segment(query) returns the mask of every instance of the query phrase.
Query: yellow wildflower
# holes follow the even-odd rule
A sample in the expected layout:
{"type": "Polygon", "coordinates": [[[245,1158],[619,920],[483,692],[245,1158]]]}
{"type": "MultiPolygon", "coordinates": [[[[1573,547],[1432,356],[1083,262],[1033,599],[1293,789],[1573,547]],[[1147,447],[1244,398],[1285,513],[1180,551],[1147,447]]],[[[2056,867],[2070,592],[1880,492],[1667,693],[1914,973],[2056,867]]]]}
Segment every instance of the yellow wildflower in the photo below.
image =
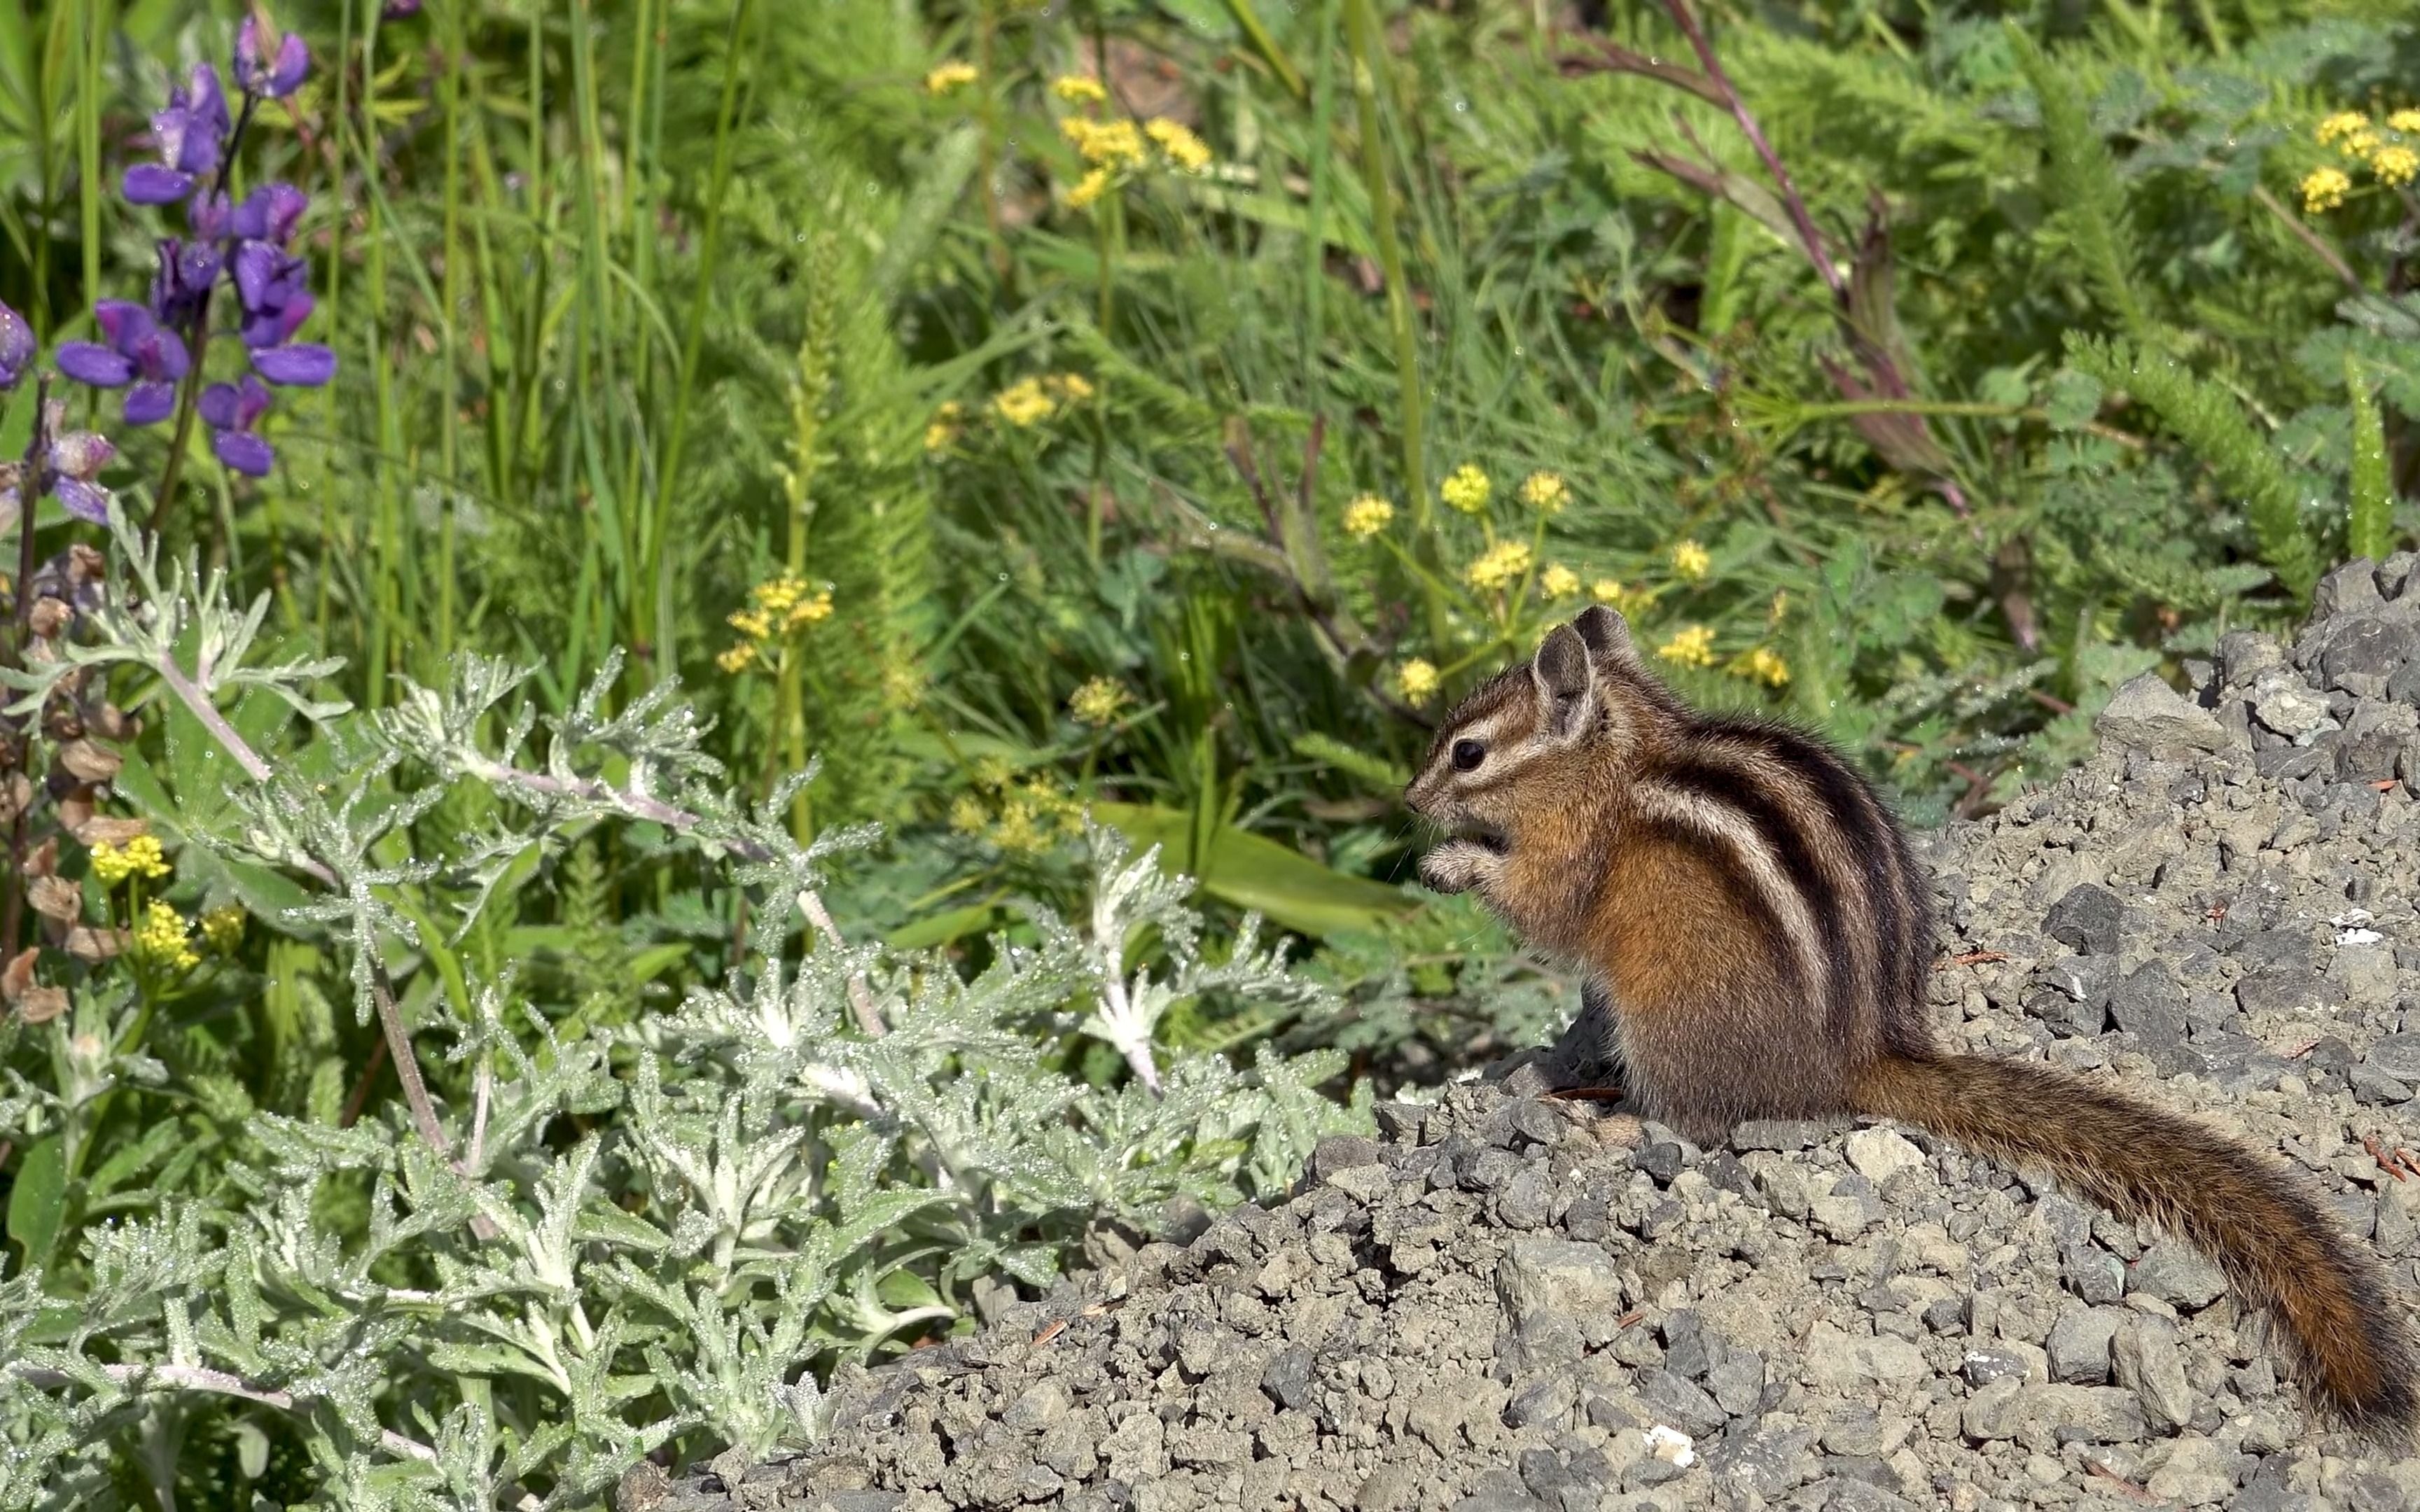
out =
{"type": "Polygon", "coordinates": [[[1466,514],[1477,514],[1485,508],[1493,487],[1486,474],[1475,465],[1466,463],[1447,477],[1439,487],[1440,497],[1449,506],[1466,514]]]}
{"type": "Polygon", "coordinates": [[[1185,172],[1198,173],[1208,167],[1214,158],[1211,150],[1193,131],[1177,122],[1164,118],[1154,118],[1143,126],[1144,134],[1159,147],[1165,156],[1185,172]]]}
{"type": "Polygon", "coordinates": [[[984,805],[974,795],[962,794],[954,800],[950,811],[949,822],[952,829],[964,834],[978,834],[989,825],[990,817],[984,805]]]}
{"type": "Polygon", "coordinates": [[[1711,570],[1711,557],[1706,548],[1693,539],[1679,542],[1671,550],[1671,563],[1675,574],[1685,581],[1695,582],[1703,581],[1711,570]]]}
{"type": "Polygon", "coordinates": [[[1079,723],[1095,728],[1105,727],[1113,721],[1119,711],[1128,700],[1127,690],[1116,680],[1106,677],[1094,677],[1078,687],[1067,701],[1070,713],[1079,723]]]}
{"type": "Polygon", "coordinates": [[[199,964],[199,955],[190,948],[188,922],[171,904],[156,899],[147,903],[142,922],[132,931],[132,945],[135,954],[176,970],[189,969],[199,964]]]}
{"type": "Polygon", "coordinates": [[[716,656],[717,666],[727,674],[736,675],[754,663],[757,656],[756,646],[752,641],[739,641],[716,656]]]}
{"type": "Polygon", "coordinates": [[[2390,114],[2386,123],[2392,130],[2402,133],[2420,134],[2420,109],[2407,108],[2390,114]]]}
{"type": "Polygon", "coordinates": [[[924,78],[924,87],[928,93],[937,97],[948,95],[977,81],[979,74],[975,66],[963,62],[954,61],[937,66],[924,78]]]}
{"type": "Polygon", "coordinates": [[[1575,573],[1567,566],[1558,563],[1547,566],[1540,578],[1541,592],[1549,599],[1559,600],[1575,595],[1580,591],[1580,580],[1575,573]]]}
{"type": "Polygon", "coordinates": [[[1342,517],[1343,530],[1355,539],[1369,539],[1386,529],[1394,516],[1393,505],[1373,494],[1363,494],[1347,505],[1342,517]]]}
{"type": "Polygon", "coordinates": [[[2410,183],[2420,171],[2420,153],[2409,147],[2395,146],[2380,148],[2371,160],[2371,168],[2380,182],[2393,188],[2410,183]]]}
{"type": "Polygon", "coordinates": [[[939,406],[926,428],[924,435],[924,447],[928,452],[939,450],[954,442],[959,434],[964,409],[957,400],[949,400],[939,406]]]}
{"type": "Polygon", "coordinates": [[[783,628],[787,631],[794,631],[807,625],[819,623],[830,617],[834,609],[832,594],[830,590],[822,590],[811,598],[802,600],[792,608],[783,621],[783,628]]]}
{"type": "Polygon", "coordinates": [[[1414,704],[1424,703],[1436,693],[1440,681],[1438,670],[1425,659],[1414,658],[1404,662],[1397,671],[1398,685],[1404,698],[1414,704]]]}
{"type": "Polygon", "coordinates": [[[735,611],[726,617],[726,623],[744,635],[758,640],[769,638],[772,628],[769,617],[761,610],[751,609],[735,611]]]}
{"type": "Polygon", "coordinates": [[[1072,404],[1083,402],[1093,397],[1094,390],[1090,381],[1078,374],[1065,373],[1046,378],[1043,381],[1045,389],[1063,403],[1072,404]]]}
{"type": "Polygon", "coordinates": [[[1520,496],[1523,502],[1532,508],[1547,514],[1559,513],[1570,501],[1570,489],[1564,480],[1557,473],[1542,471],[1531,473],[1521,486],[1520,496]]]}
{"type": "Polygon", "coordinates": [[[1701,625],[1692,625],[1677,632],[1671,640],[1658,649],[1658,656],[1680,665],[1704,667],[1712,665],[1715,659],[1713,648],[1714,632],[1711,627],[1701,625]]]}
{"type": "Polygon", "coordinates": [[[1466,580],[1473,587],[1482,591],[1500,590],[1512,584],[1528,569],[1533,555],[1527,543],[1508,540],[1500,542],[1489,548],[1465,569],[1466,580]]]}
{"type": "Polygon", "coordinates": [[[1001,391],[992,400],[992,409],[1003,420],[1016,426],[1029,427],[1048,417],[1056,408],[1056,403],[1045,391],[1039,379],[1029,377],[1001,391]]]}
{"type": "Polygon", "coordinates": [[[2313,171],[2302,182],[2301,189],[2306,212],[2316,213],[2335,208],[2341,205],[2351,185],[2349,176],[2335,167],[2322,167],[2313,171]]]}
{"type": "Polygon", "coordinates": [[[1051,93],[1063,102],[1078,105],[1105,103],[1108,98],[1107,92],[1100,81],[1091,75],[1071,73],[1054,80],[1050,86],[1051,93]]]}
{"type": "Polygon", "coordinates": [[[1632,592],[1618,580],[1608,578],[1597,579],[1590,585],[1590,596],[1597,601],[1619,609],[1633,598],[1632,592]]]}
{"type": "Polygon", "coordinates": [[[1011,798],[1003,807],[990,838],[1000,849],[1016,854],[1035,855],[1048,848],[1049,837],[1039,822],[1041,818],[1031,802],[1020,795],[1011,798]]]}
{"type": "Polygon", "coordinates": [[[1735,672],[1757,680],[1775,689],[1784,687],[1790,682],[1790,671],[1785,660],[1768,647],[1760,646],[1751,651],[1732,669],[1735,672]]]}
{"type": "Polygon", "coordinates": [[[240,906],[230,904],[204,913],[200,922],[205,940],[212,949],[222,954],[230,954],[240,946],[243,933],[246,915],[240,906]]]}
{"type": "Polygon", "coordinates": [[[1111,181],[1111,176],[1107,168],[1094,168],[1065,193],[1065,202],[1070,208],[1084,209],[1097,202],[1108,190],[1111,181]]]}
{"type": "Polygon", "coordinates": [[[114,886],[131,876],[156,879],[169,876],[171,870],[165,861],[161,844],[155,837],[147,834],[132,837],[122,848],[104,841],[93,846],[90,853],[92,872],[105,885],[114,886]]]}
{"type": "Polygon", "coordinates": [[[1777,626],[1788,612],[1790,606],[1790,596],[1787,590],[1776,590],[1773,596],[1768,612],[1768,626],[1777,626]]]}
{"type": "Polygon", "coordinates": [[[1125,119],[1099,121],[1081,116],[1063,116],[1059,123],[1062,132],[1084,160],[1096,167],[1138,166],[1145,157],[1142,136],[1133,121],[1125,119]]]}
{"type": "Polygon", "coordinates": [[[976,787],[995,791],[1003,789],[1014,779],[1015,770],[1004,759],[995,756],[979,758],[974,764],[971,775],[976,787]]]}
{"type": "Polygon", "coordinates": [[[2328,116],[2319,121],[2315,131],[2316,140],[2323,147],[2370,132],[2370,120],[2363,112],[2344,111],[2328,116]]]}

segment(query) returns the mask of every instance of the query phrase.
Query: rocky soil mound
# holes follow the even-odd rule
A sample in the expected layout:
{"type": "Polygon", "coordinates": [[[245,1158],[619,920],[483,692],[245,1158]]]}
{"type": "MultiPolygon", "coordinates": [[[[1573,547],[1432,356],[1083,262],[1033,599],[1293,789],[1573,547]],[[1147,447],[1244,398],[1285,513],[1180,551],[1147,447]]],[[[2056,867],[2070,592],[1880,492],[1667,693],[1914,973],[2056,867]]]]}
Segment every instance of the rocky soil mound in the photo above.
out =
{"type": "MultiPolygon", "coordinates": [[[[1006,1305],[978,1336],[835,1382],[830,1433],[811,1457],[752,1468],[724,1458],[624,1504],[887,1512],[951,1507],[1481,1509],[2195,1507],[2420,1508],[2420,1461],[2329,1431],[2307,1418],[2265,1335],[2196,1254],[1916,1132],[1886,1126],[1754,1123],[1714,1150],[1604,1109],[1519,1098],[1485,1083],[1381,1110],[1381,1138],[1326,1141],[1292,1201],[1227,1214],[1181,1243],[1149,1242],[1046,1299],[1006,1305]]],[[[2050,1059],[2216,1122],[2308,1177],[2388,1262],[2408,1304],[2420,1247],[2420,572],[2409,556],[2332,576],[2301,643],[2230,634],[2192,701],[2148,678],[2128,687],[2102,717],[2102,754],[2051,789],[1927,842],[1940,886],[1943,958],[1931,998],[1949,1046],[2050,1059]]]]}

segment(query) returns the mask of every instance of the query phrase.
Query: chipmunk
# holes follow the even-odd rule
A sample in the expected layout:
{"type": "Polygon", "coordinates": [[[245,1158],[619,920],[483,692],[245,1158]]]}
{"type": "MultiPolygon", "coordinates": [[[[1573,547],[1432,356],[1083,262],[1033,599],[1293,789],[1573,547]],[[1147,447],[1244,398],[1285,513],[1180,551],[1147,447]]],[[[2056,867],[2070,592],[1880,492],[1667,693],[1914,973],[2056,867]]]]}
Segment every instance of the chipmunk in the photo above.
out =
{"type": "Polygon", "coordinates": [[[1599,607],[1549,633],[1533,658],[1478,688],[1445,718],[1404,801],[1452,837],[1422,858],[1421,878],[1439,892],[1473,891],[1531,945],[1582,966],[1589,980],[1575,1034],[1623,1067],[1622,1093],[1641,1110],[1700,1144],[1715,1145],[1741,1120],[1869,1114],[1914,1124],[2003,1163],[2038,1165],[2123,1218],[2147,1217],[2211,1255],[2243,1300],[2273,1308],[2304,1360],[2317,1402],[2362,1431],[2406,1439],[2420,1412],[2420,1357],[2393,1307],[2382,1267],[2344,1235],[2304,1185],[2242,1146],[2196,1123],[2041,1065],[1946,1053],[1937,1046],[1925,1000],[1933,942],[1929,885],[1895,817],[1869,783],[1822,741],[1781,724],[1692,712],[1648,668],[1619,614],[1599,607]]]}

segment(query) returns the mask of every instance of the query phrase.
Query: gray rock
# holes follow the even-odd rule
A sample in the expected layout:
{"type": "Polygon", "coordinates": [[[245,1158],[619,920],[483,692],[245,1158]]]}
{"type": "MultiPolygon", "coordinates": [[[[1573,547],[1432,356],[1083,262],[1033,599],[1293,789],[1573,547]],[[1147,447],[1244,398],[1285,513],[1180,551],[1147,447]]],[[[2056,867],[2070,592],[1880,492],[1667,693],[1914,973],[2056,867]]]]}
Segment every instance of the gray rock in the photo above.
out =
{"type": "Polygon", "coordinates": [[[2173,1239],[2164,1239],[2152,1246],[2131,1269],[2131,1288],[2186,1310],[2195,1310],[2208,1305],[2226,1290],[2225,1275],[2197,1251],[2173,1239]]]}
{"type": "Polygon", "coordinates": [[[2086,1304],[2097,1306],[2120,1301],[2128,1284],[2128,1272],[2124,1263],[2094,1243],[2085,1242],[2066,1246],[2061,1252],[2061,1276],[2071,1290],[2086,1304]]]}
{"type": "Polygon", "coordinates": [[[2215,717],[2187,701],[2153,673],[2145,672],[2120,687],[2095,719],[2095,731],[2110,744],[2142,750],[2156,756],[2180,757],[2201,751],[2217,751],[2226,748],[2226,736],[2215,717]]]}
{"type": "Polygon", "coordinates": [[[1338,1171],[1357,1167],[1377,1165],[1381,1162],[1376,1141],[1357,1135],[1332,1134],[1321,1138],[1314,1148],[1310,1164],[1312,1174],[1320,1180],[1331,1179],[1338,1171]]]}
{"type": "Polygon", "coordinates": [[[2117,1382],[2134,1391],[2142,1404],[2146,1420],[2155,1432],[2170,1432],[2191,1424],[2197,1398],[2189,1384],[2177,1325],[2164,1318],[2145,1314],[2129,1319],[2118,1328],[2112,1339],[2111,1355],[2117,1382]]]}
{"type": "Polygon", "coordinates": [[[1742,1122],[1733,1129],[1730,1139],[1733,1149],[1743,1152],[1757,1150],[1793,1151],[1807,1149],[1827,1136],[1839,1126],[1835,1122],[1824,1120],[1786,1119],[1752,1119],[1742,1122]]]}
{"type": "Polygon", "coordinates": [[[2312,599],[2314,618],[2323,621],[2342,615],[2357,615],[2384,607],[2380,588],[2377,564],[2366,558],[2354,558],[2331,570],[2314,586],[2312,599]]]}
{"type": "Polygon", "coordinates": [[[1979,1388],[2003,1380],[2023,1380],[2026,1372],[2026,1363],[2020,1355],[2008,1349],[1993,1347],[1969,1350],[1962,1358],[1962,1374],[1970,1385],[1979,1388]]]}
{"type": "Polygon", "coordinates": [[[2043,918],[2042,933],[2085,955],[2114,955],[2118,949],[2122,905],[2117,895],[2104,887],[2088,883],[2073,887],[2054,904],[2043,918]]]}
{"type": "Polygon", "coordinates": [[[1779,1497],[1808,1479],[1818,1463],[1810,1450],[1817,1435],[1808,1427],[1763,1427],[1728,1442],[1708,1457],[1708,1467],[1716,1483],[1727,1488],[1745,1488],[1768,1500],[1779,1497]]]}
{"type": "Polygon", "coordinates": [[[2302,738],[2319,732],[2332,717],[2327,700],[2292,673],[2281,671],[2263,673],[2257,681],[2252,695],[2252,713],[2263,727],[2298,744],[2306,743],[2302,738]]]}
{"type": "Polygon", "coordinates": [[[2249,687],[2259,674],[2287,665],[2286,651],[2274,637],[2257,631],[2235,630],[2223,635],[2217,642],[2216,653],[2218,674],[2224,685],[2230,687],[2249,687]]]}
{"type": "Polygon", "coordinates": [[[1596,1245],[1554,1238],[1525,1236],[1512,1239],[1498,1263],[1496,1275],[1497,1291],[1507,1321],[1515,1325],[1538,1311],[1559,1313],[1576,1321],[1590,1345],[1599,1348],[1615,1337],[1622,1310],[1621,1273],[1604,1249],[1596,1245]]]}
{"type": "Polygon", "coordinates": [[[1705,1390],[1662,1367],[1640,1370],[1636,1380],[1636,1391],[1658,1421],[1676,1427],[1695,1439],[1707,1437],[1722,1429],[1728,1417],[1721,1406],[1705,1390]]]}
{"type": "Polygon", "coordinates": [[[2196,1434],[2180,1438],[2169,1446],[2164,1461],[2149,1475],[2144,1488],[2154,1497],[2180,1503],[2188,1507],[2218,1504],[2230,1500],[2237,1487],[2239,1468],[2246,1461],[2242,1455],[2215,1441],[2196,1434]]]}
{"type": "Polygon", "coordinates": [[[2414,1095],[2413,1088],[2386,1072],[2367,1064],[2355,1064],[2349,1072],[2350,1086],[2357,1100],[2366,1105],[2391,1105],[2409,1102],[2414,1095]]]}
{"type": "Polygon", "coordinates": [[[2099,1385],[2110,1380],[2112,1339],[2126,1314],[2115,1307],[2071,1308],[2062,1313],[2046,1339],[2051,1377],[2055,1382],[2099,1385]]]}
{"type": "Polygon", "coordinates": [[[2237,982],[2235,991],[2237,1002],[2245,1013],[2268,1012],[2292,1014],[2325,1012],[2343,1005],[2343,990],[2316,973],[2286,967],[2247,976],[2237,982]]]}
{"type": "Polygon", "coordinates": [[[1313,1358],[1310,1350],[1298,1343],[1288,1345],[1274,1357],[1262,1375],[1261,1386],[1281,1408],[1305,1409],[1312,1402],[1313,1358]]]}
{"type": "Polygon", "coordinates": [[[2372,1070],[2402,1082],[2420,1082],[2420,1032],[2405,1032],[2383,1037],[2371,1045],[2365,1063],[2372,1070]]]}
{"type": "Polygon", "coordinates": [[[2118,983],[2111,994],[2109,1013],[2119,1028],[2135,1035],[2146,1049],[2176,1045],[2183,1040],[2186,1024],[2185,996],[2164,964],[2155,959],[2143,964],[2118,983]]]}

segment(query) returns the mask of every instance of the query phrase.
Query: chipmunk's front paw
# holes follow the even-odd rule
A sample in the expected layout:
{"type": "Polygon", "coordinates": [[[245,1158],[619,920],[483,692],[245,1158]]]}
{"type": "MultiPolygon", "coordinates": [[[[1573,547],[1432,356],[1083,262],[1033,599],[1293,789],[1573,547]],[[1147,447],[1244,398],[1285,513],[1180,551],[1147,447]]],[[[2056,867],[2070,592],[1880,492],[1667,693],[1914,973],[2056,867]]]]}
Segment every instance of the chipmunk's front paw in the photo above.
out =
{"type": "Polygon", "coordinates": [[[1452,841],[1435,848],[1420,860],[1419,871],[1422,882],[1432,889],[1448,895],[1466,891],[1487,879],[1501,863],[1501,857],[1481,844],[1466,841],[1452,841]]]}

